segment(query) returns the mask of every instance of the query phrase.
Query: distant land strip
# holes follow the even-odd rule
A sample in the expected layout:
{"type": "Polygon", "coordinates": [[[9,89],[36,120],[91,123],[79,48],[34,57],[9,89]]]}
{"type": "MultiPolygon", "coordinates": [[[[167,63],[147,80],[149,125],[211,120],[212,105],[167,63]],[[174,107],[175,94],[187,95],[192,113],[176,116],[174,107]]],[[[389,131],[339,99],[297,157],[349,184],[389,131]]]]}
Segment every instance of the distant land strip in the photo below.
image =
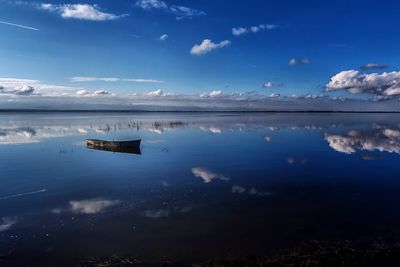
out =
{"type": "Polygon", "coordinates": [[[0,109],[1,113],[61,113],[120,113],[400,113],[400,111],[346,111],[324,110],[260,110],[133,110],[129,109],[125,110],[97,109],[0,109]]]}

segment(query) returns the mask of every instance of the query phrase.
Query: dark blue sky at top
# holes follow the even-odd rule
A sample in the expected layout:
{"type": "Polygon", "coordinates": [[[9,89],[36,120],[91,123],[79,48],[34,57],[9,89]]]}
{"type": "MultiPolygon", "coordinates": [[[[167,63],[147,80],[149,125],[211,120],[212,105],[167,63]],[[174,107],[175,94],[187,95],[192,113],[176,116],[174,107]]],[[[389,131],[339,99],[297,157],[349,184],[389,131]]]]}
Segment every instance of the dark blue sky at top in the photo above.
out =
{"type": "Polygon", "coordinates": [[[400,40],[399,1],[296,1],[292,0],[266,1],[247,0],[223,1],[207,0],[197,1],[169,0],[163,1],[169,6],[184,6],[203,11],[205,15],[177,19],[176,15],[161,9],[145,10],[137,6],[135,0],[103,1],[83,1],[51,1],[45,3],[58,4],[96,4],[99,10],[116,15],[129,14],[116,20],[98,21],[63,18],[56,12],[50,12],[36,8],[34,4],[41,5],[41,1],[18,2],[12,1],[0,1],[0,20],[40,29],[35,31],[0,23],[0,77],[40,80],[49,84],[68,86],[80,86],[91,89],[102,88],[123,93],[132,93],[160,89],[164,91],[191,94],[214,90],[237,92],[255,91],[260,92],[275,92],[286,95],[311,93],[320,94],[333,75],[345,70],[360,70],[360,66],[370,63],[388,65],[386,70],[372,70],[378,72],[399,70],[400,40]],[[166,82],[161,84],[114,82],[71,83],[69,78],[76,76],[133,78],[154,79],[166,82]],[[201,43],[205,38],[217,43],[228,39],[231,44],[202,55],[193,55],[189,52],[193,46],[201,43]],[[260,24],[275,24],[278,28],[237,36],[232,35],[232,27],[249,27],[260,24]],[[290,59],[308,59],[310,63],[292,66],[288,65],[290,59]],[[261,84],[269,82],[280,86],[264,89],[261,84]],[[164,33],[169,37],[165,41],[158,40],[164,33]]]}

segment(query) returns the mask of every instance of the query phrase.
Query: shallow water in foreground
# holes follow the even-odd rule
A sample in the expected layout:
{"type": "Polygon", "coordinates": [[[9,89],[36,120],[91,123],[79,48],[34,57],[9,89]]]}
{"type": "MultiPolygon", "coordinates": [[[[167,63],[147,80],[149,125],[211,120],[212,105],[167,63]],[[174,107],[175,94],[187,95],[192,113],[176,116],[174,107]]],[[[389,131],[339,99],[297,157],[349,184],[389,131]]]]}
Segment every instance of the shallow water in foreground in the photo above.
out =
{"type": "Polygon", "coordinates": [[[266,113],[0,113],[0,258],[5,263],[25,264],[29,261],[40,266],[61,266],[60,262],[68,266],[82,258],[118,254],[131,254],[145,260],[165,258],[183,262],[196,262],[229,256],[263,255],[278,249],[291,247],[305,240],[359,239],[386,236],[396,236],[400,229],[400,114],[290,114],[266,113]],[[117,153],[87,149],[83,143],[86,138],[117,140],[142,139],[141,154],[117,153]]]}

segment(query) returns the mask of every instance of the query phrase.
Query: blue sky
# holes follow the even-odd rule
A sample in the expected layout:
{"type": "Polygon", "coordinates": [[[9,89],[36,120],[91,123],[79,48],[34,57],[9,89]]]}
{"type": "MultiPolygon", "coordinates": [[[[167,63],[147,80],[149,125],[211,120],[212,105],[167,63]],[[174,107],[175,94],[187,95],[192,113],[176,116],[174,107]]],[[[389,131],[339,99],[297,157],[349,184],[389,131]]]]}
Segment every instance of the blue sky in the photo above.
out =
{"type": "Polygon", "coordinates": [[[368,100],[381,100],[397,103],[400,92],[399,72],[400,40],[398,15],[400,11],[399,1],[376,1],[243,1],[124,0],[116,1],[53,1],[49,2],[0,0],[0,99],[9,103],[28,102],[52,101],[50,97],[104,96],[126,98],[141,96],[170,97],[174,95],[195,95],[212,98],[226,95],[230,97],[250,94],[277,98],[298,96],[321,96],[358,99],[368,100]],[[335,79],[336,83],[329,86],[330,80],[340,73],[335,79]],[[19,99],[34,94],[33,100],[19,99]]]}

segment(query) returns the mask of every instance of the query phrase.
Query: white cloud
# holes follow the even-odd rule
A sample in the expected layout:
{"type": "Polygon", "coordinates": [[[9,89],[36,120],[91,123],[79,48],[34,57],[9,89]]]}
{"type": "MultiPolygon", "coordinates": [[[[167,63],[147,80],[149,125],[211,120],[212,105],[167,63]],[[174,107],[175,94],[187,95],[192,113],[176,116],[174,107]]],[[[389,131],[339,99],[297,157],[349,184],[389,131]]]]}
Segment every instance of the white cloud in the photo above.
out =
{"type": "Polygon", "coordinates": [[[260,24],[257,26],[253,26],[251,27],[251,31],[255,33],[263,30],[270,30],[274,29],[278,27],[278,25],[272,24],[260,24]]]}
{"type": "Polygon", "coordinates": [[[280,97],[280,94],[278,93],[271,93],[268,97],[272,98],[276,98],[280,97]]]}
{"type": "Polygon", "coordinates": [[[17,219],[14,217],[2,217],[0,220],[0,232],[8,231],[13,225],[17,223],[17,219]]]}
{"type": "Polygon", "coordinates": [[[76,90],[80,90],[83,88],[70,87],[55,85],[47,84],[37,80],[27,79],[5,78],[0,78],[0,95],[21,96],[58,96],[73,95],[76,90]]]}
{"type": "Polygon", "coordinates": [[[273,86],[272,82],[267,82],[263,84],[263,88],[272,88],[273,86]]]}
{"type": "Polygon", "coordinates": [[[288,64],[291,66],[299,65],[303,65],[310,64],[310,62],[307,58],[301,59],[296,59],[292,58],[294,59],[289,60],[288,64]]]}
{"type": "Polygon", "coordinates": [[[210,40],[208,39],[204,39],[201,44],[193,46],[190,52],[193,55],[203,55],[208,53],[214,50],[225,47],[231,44],[232,43],[228,40],[221,41],[220,43],[214,43],[210,40]]]}
{"type": "Polygon", "coordinates": [[[232,34],[236,36],[239,36],[247,33],[248,31],[247,29],[242,27],[237,27],[239,28],[232,28],[232,34]]]}
{"type": "Polygon", "coordinates": [[[70,210],[74,213],[79,214],[95,214],[100,212],[110,207],[117,205],[121,203],[121,201],[117,200],[112,200],[102,199],[98,198],[100,199],[92,199],[75,201],[71,201],[69,202],[70,206],[70,210]]]}
{"type": "Polygon", "coordinates": [[[169,34],[162,34],[159,38],[159,40],[163,41],[167,40],[169,36],[167,35],[169,34]]]}
{"type": "Polygon", "coordinates": [[[0,21],[0,25],[1,24],[17,27],[25,29],[27,29],[35,31],[39,31],[39,29],[32,27],[19,24],[15,24],[10,22],[2,21],[0,21]]]}
{"type": "Polygon", "coordinates": [[[278,25],[272,24],[258,24],[260,25],[251,26],[250,28],[242,27],[232,28],[232,34],[236,36],[240,36],[245,34],[249,32],[249,30],[253,33],[257,33],[258,32],[267,30],[268,31],[274,29],[278,27],[278,25]]]}
{"type": "Polygon", "coordinates": [[[158,89],[158,90],[151,91],[146,94],[149,96],[154,96],[158,97],[159,96],[163,96],[164,94],[162,90],[158,89]]]}
{"type": "Polygon", "coordinates": [[[127,82],[146,83],[164,83],[164,81],[152,79],[132,78],[127,78],[107,77],[99,77],[81,76],[77,76],[75,77],[71,77],[70,80],[72,82],[127,82]]]}
{"type": "Polygon", "coordinates": [[[76,91],[75,96],[82,97],[94,97],[109,96],[113,96],[115,95],[106,90],[102,89],[96,90],[92,92],[91,92],[87,90],[84,89],[76,91]]]}
{"type": "Polygon", "coordinates": [[[164,1],[156,0],[140,0],[136,2],[136,6],[140,7],[141,8],[146,10],[155,9],[167,9],[168,7],[168,6],[164,1]]]}
{"type": "Polygon", "coordinates": [[[111,94],[110,92],[106,90],[100,89],[101,90],[97,90],[93,92],[93,95],[98,96],[106,95],[110,95],[111,94]]]}
{"type": "Polygon", "coordinates": [[[209,93],[204,93],[200,94],[200,97],[205,98],[216,98],[221,97],[223,96],[223,92],[220,90],[214,90],[209,93]]]}
{"type": "Polygon", "coordinates": [[[100,10],[100,9],[97,5],[83,4],[56,4],[42,3],[39,7],[40,9],[60,14],[62,18],[68,18],[84,20],[97,21],[102,21],[113,20],[118,19],[122,17],[127,16],[126,14],[122,15],[116,15],[111,13],[107,13],[100,10]]]}
{"type": "Polygon", "coordinates": [[[350,70],[346,71],[343,71],[333,76],[330,81],[326,86],[327,91],[338,90],[345,90],[352,94],[363,93],[370,93],[378,95],[391,96],[400,94],[400,72],[392,71],[394,72],[385,72],[381,74],[376,73],[364,74],[356,70],[350,70]]]}
{"type": "Polygon", "coordinates": [[[76,92],[76,95],[81,96],[89,95],[91,93],[89,91],[85,90],[80,90],[76,92]]]}
{"type": "Polygon", "coordinates": [[[169,6],[166,2],[159,0],[139,0],[136,2],[136,6],[141,8],[145,10],[153,10],[151,9],[161,10],[167,13],[173,14],[176,18],[178,20],[186,18],[192,18],[192,17],[205,15],[207,14],[203,11],[191,8],[184,6],[173,5],[169,6]]]}
{"type": "Polygon", "coordinates": [[[217,180],[216,179],[224,181],[228,181],[230,179],[220,174],[215,173],[209,170],[204,168],[197,167],[191,169],[192,173],[197,177],[201,178],[204,182],[205,183],[209,183],[213,180],[217,180]]]}

